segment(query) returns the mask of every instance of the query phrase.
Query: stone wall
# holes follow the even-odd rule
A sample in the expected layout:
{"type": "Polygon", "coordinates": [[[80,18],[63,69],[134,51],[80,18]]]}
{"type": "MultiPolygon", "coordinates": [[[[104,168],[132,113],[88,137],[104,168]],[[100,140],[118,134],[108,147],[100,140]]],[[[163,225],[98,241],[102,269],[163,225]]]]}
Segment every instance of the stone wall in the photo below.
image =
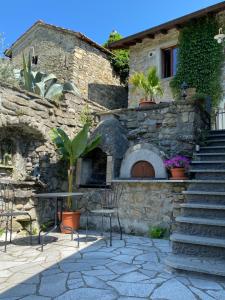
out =
{"type": "Polygon", "coordinates": [[[116,110],[100,114],[102,119],[110,118],[112,114],[119,120],[121,124],[126,130],[129,143],[129,147],[143,143],[148,143],[156,147],[161,152],[164,157],[170,157],[177,154],[192,156],[194,146],[202,132],[208,128],[209,124],[209,117],[198,102],[193,100],[187,100],[185,101],[181,100],[170,103],[164,103],[152,105],[150,108],[134,109],[126,109],[116,110]]]}
{"type": "MultiPolygon", "coordinates": [[[[171,29],[167,34],[157,34],[154,39],[148,38],[143,40],[142,42],[130,47],[130,77],[135,72],[141,72],[139,71],[145,72],[149,67],[154,66],[157,68],[159,77],[161,78],[161,81],[164,92],[163,96],[157,99],[157,102],[163,101],[167,102],[173,100],[173,98],[169,85],[171,78],[167,78],[163,79],[162,76],[162,58],[161,49],[177,45],[179,32],[175,29],[171,29]]],[[[144,97],[140,93],[132,91],[132,86],[130,83],[129,87],[128,104],[129,107],[137,107],[139,104],[139,100],[144,97]]]]}
{"type": "MultiPolygon", "coordinates": [[[[115,183],[122,185],[124,189],[122,196],[119,201],[119,214],[124,233],[148,235],[150,227],[156,226],[170,229],[173,221],[173,207],[184,201],[184,197],[182,191],[186,189],[187,183],[181,181],[174,182],[167,180],[162,180],[126,181],[115,180],[115,183]]],[[[82,202],[80,202],[80,207],[89,207],[89,209],[93,209],[97,207],[96,202],[100,201],[100,194],[102,191],[87,189],[80,189],[80,191],[87,193],[82,202]]],[[[89,217],[89,224],[90,228],[96,228],[101,229],[101,216],[91,215],[89,217]]],[[[112,222],[114,230],[118,231],[118,223],[115,217],[112,222]]],[[[84,213],[81,218],[81,223],[83,227],[85,226],[86,218],[84,213]]],[[[108,219],[104,219],[104,227],[107,231],[109,228],[108,219]]]]}
{"type": "Polygon", "coordinates": [[[109,59],[109,55],[71,34],[66,33],[57,29],[53,29],[54,26],[42,25],[40,24],[35,26],[12,46],[12,61],[17,68],[22,68],[22,52],[27,56],[29,52],[33,55],[38,55],[38,61],[37,66],[33,65],[34,69],[39,70],[43,72],[55,74],[60,81],[66,81],[70,80],[74,82],[80,91],[81,97],[88,98],[109,108],[127,107],[127,92],[125,88],[121,86],[119,77],[114,72],[109,59]]]}
{"type": "MultiPolygon", "coordinates": [[[[103,111],[105,108],[89,100],[75,96],[71,93],[65,94],[65,99],[58,104],[41,98],[34,94],[23,91],[17,88],[0,83],[0,141],[7,136],[15,146],[15,156],[12,157],[12,165],[14,169],[12,176],[12,180],[26,183],[32,179],[33,171],[36,165],[40,164],[41,181],[47,184],[46,190],[51,191],[67,191],[67,166],[60,161],[56,152],[55,147],[51,141],[50,130],[55,127],[61,127],[71,136],[81,129],[80,114],[84,106],[88,104],[91,112],[96,112],[103,111]]],[[[30,196],[30,192],[28,187],[28,193],[23,203],[21,209],[27,205],[29,206],[35,220],[35,211],[37,216],[38,209],[34,206],[30,196]]],[[[51,211],[49,203],[42,207],[42,213],[39,214],[42,218],[51,217],[51,211]]],[[[40,190],[40,186],[35,188],[40,190]]]]}

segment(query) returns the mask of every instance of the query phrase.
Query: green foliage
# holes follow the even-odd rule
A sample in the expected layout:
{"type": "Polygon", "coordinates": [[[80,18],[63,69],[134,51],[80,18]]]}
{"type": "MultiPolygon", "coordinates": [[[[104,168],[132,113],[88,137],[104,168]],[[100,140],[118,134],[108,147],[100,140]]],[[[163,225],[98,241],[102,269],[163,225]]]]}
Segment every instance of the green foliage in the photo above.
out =
{"type": "MultiPolygon", "coordinates": [[[[111,58],[111,62],[114,69],[120,76],[121,80],[122,83],[127,84],[129,73],[129,51],[124,49],[119,49],[117,50],[112,50],[110,51],[114,54],[113,55],[111,58]]],[[[107,48],[109,44],[119,40],[123,38],[121,34],[120,34],[116,31],[112,31],[109,36],[108,40],[102,45],[107,48]]]]}
{"type": "MultiPolygon", "coordinates": [[[[74,167],[79,157],[83,156],[94,149],[99,145],[101,138],[98,134],[92,141],[88,142],[88,136],[89,128],[88,124],[85,124],[80,132],[78,132],[71,140],[69,137],[61,128],[56,128],[52,129],[51,134],[51,138],[53,142],[56,146],[63,160],[65,160],[68,164],[68,192],[71,193],[73,192],[73,183],[74,167]]],[[[67,200],[67,205],[68,209],[72,209],[72,197],[69,196],[67,200]]]]}
{"type": "Polygon", "coordinates": [[[219,26],[215,18],[208,16],[188,23],[180,32],[179,39],[179,44],[177,72],[175,76],[171,81],[170,85],[175,97],[178,98],[180,91],[180,86],[184,81],[187,82],[190,87],[195,87],[197,92],[206,95],[211,96],[213,106],[216,106],[221,98],[222,90],[220,80],[222,62],[224,58],[222,46],[215,41],[214,37],[218,32],[218,28],[219,26]]]}
{"type": "Polygon", "coordinates": [[[53,74],[47,74],[40,72],[36,72],[32,71],[31,55],[29,54],[27,62],[23,53],[23,68],[21,71],[17,70],[15,71],[17,75],[17,79],[20,81],[20,85],[26,90],[37,94],[41,96],[52,100],[57,101],[61,99],[64,92],[72,91],[79,96],[79,90],[70,82],[66,82],[62,84],[57,83],[57,77],[53,74]]]}
{"type": "Polygon", "coordinates": [[[52,220],[48,220],[50,221],[47,221],[42,224],[41,223],[40,229],[44,232],[46,232],[48,229],[49,228],[54,225],[53,221],[52,220]]]}
{"type": "Polygon", "coordinates": [[[167,229],[166,228],[156,227],[152,227],[151,229],[150,227],[149,233],[150,237],[156,239],[160,239],[164,237],[167,231],[167,229]]]}
{"type": "Polygon", "coordinates": [[[142,72],[137,72],[132,75],[130,79],[130,82],[133,86],[133,90],[135,91],[138,89],[144,93],[145,100],[149,100],[149,97],[152,102],[157,95],[161,96],[163,93],[160,80],[157,74],[157,72],[156,67],[150,67],[148,70],[146,75],[142,72]]]}
{"type": "Polygon", "coordinates": [[[92,127],[93,123],[93,118],[91,114],[91,112],[89,108],[89,106],[90,105],[86,104],[81,112],[80,117],[80,121],[83,126],[86,124],[90,127],[88,128],[92,127]]]}

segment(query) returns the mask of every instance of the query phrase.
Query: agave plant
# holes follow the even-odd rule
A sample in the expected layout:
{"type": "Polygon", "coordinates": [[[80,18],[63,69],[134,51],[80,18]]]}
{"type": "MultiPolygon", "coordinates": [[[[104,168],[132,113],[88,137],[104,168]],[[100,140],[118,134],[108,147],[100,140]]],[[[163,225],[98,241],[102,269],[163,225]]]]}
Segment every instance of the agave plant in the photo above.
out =
{"type": "Polygon", "coordinates": [[[163,91],[161,85],[159,77],[158,78],[156,67],[150,67],[148,70],[146,75],[142,72],[138,72],[134,73],[132,77],[130,78],[130,82],[133,86],[133,90],[135,91],[138,89],[142,91],[144,93],[144,97],[146,101],[150,99],[150,101],[154,101],[155,96],[161,96],[163,95],[163,91]]]}
{"type": "MultiPolygon", "coordinates": [[[[51,137],[58,150],[61,155],[62,159],[68,163],[68,192],[71,193],[73,192],[73,187],[74,171],[75,165],[78,159],[94,149],[99,145],[101,138],[98,134],[91,142],[88,142],[88,134],[89,128],[88,124],[85,124],[81,131],[77,134],[71,139],[69,137],[62,129],[56,128],[52,129],[51,133],[51,137]]],[[[67,202],[67,206],[71,211],[72,205],[72,197],[68,195],[67,202]]]]}
{"type": "Polygon", "coordinates": [[[64,84],[57,83],[57,77],[53,74],[46,74],[42,72],[36,72],[32,71],[31,55],[28,56],[27,62],[23,53],[23,70],[14,70],[15,77],[20,81],[21,86],[25,89],[30,92],[36,93],[42,97],[48,98],[56,101],[61,99],[64,92],[73,91],[76,95],[80,95],[78,90],[73,83],[69,82],[65,82],[64,84]]]}

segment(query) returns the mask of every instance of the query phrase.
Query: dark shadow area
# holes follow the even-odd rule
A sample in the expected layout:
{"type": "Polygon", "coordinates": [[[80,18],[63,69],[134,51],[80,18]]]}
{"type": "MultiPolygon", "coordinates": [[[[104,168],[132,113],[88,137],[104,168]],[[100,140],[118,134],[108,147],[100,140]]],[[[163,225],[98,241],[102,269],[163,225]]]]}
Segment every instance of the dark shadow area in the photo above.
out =
{"type": "Polygon", "coordinates": [[[113,85],[99,84],[95,83],[92,83],[88,84],[88,98],[93,101],[109,109],[127,108],[128,104],[128,92],[126,87],[113,85]]]}

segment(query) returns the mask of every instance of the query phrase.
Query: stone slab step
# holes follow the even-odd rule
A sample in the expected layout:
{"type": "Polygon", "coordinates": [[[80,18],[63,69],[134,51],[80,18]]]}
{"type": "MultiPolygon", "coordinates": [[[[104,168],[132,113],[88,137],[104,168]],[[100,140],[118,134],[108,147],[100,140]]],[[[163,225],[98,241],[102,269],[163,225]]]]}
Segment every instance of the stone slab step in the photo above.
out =
{"type": "Polygon", "coordinates": [[[178,233],[174,233],[170,236],[170,240],[174,242],[186,243],[191,244],[209,246],[216,247],[225,248],[225,239],[214,238],[201,236],[197,235],[190,235],[178,233]]]}
{"type": "Polygon", "coordinates": [[[184,203],[180,204],[180,207],[184,208],[197,209],[215,210],[225,210],[225,205],[213,204],[194,203],[184,203]]]}
{"type": "MultiPolygon", "coordinates": [[[[212,144],[210,143],[217,143],[215,142],[221,143],[225,143],[225,139],[221,138],[222,139],[210,139],[206,141],[207,145],[208,143],[212,144]]],[[[201,149],[201,146],[200,147],[201,149]]]]}
{"type": "Polygon", "coordinates": [[[194,152],[193,155],[196,156],[224,156],[225,158],[225,153],[223,152],[217,153],[219,152],[213,152],[215,153],[211,152],[208,153],[204,152],[206,153],[194,152]]]}
{"type": "Polygon", "coordinates": [[[208,135],[207,139],[220,138],[221,138],[225,139],[225,133],[215,133],[217,134],[212,134],[208,135]]]}
{"type": "Polygon", "coordinates": [[[194,160],[190,163],[193,164],[225,164],[225,160],[221,160],[215,161],[217,160],[207,161],[209,160],[205,161],[207,160],[203,161],[205,160],[194,161],[194,160]]]}
{"type": "Polygon", "coordinates": [[[225,196],[225,192],[223,191],[201,191],[203,190],[199,191],[193,191],[187,190],[189,191],[183,191],[182,193],[186,195],[205,195],[220,196],[225,196]]]}
{"type": "Polygon", "coordinates": [[[205,257],[197,258],[193,256],[184,255],[180,255],[170,254],[165,260],[166,264],[170,267],[175,269],[194,272],[207,274],[212,275],[221,276],[225,276],[225,260],[222,260],[213,258],[205,257]]]}
{"type": "Polygon", "coordinates": [[[204,172],[202,173],[224,173],[225,171],[225,169],[190,169],[189,172],[196,173],[196,172],[200,173],[204,172]]]}
{"type": "Polygon", "coordinates": [[[225,227],[225,219],[201,218],[193,217],[189,217],[179,216],[174,220],[179,223],[185,223],[201,225],[205,225],[216,226],[225,227]]]}

